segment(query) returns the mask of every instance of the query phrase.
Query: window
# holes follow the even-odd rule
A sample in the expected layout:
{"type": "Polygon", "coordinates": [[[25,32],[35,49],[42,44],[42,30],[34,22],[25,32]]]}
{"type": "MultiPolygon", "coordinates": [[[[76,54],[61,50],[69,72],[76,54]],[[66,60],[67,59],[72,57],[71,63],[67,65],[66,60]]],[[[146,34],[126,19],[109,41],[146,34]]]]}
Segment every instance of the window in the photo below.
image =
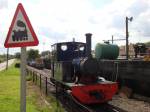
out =
{"type": "Polygon", "coordinates": [[[79,49],[80,51],[84,51],[85,47],[84,46],[80,46],[79,49]]]}
{"type": "Polygon", "coordinates": [[[63,44],[65,45],[61,45],[61,49],[62,51],[66,51],[67,49],[67,45],[63,44]]]}

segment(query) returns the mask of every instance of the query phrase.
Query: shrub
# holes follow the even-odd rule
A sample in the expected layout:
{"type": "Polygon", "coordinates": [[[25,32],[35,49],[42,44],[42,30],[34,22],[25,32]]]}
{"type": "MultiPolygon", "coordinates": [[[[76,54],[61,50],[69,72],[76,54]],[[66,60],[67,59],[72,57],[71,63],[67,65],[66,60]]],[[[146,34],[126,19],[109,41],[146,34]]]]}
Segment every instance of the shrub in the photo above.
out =
{"type": "Polygon", "coordinates": [[[16,63],[15,66],[16,68],[20,68],[20,63],[16,63]]]}

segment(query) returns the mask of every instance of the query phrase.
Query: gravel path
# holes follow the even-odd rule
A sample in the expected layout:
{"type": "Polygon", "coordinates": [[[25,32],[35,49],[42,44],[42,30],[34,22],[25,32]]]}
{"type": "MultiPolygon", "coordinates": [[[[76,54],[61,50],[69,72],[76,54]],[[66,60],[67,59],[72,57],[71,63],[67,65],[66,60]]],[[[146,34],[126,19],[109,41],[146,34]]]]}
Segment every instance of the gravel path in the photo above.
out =
{"type": "Polygon", "coordinates": [[[134,99],[122,98],[118,95],[117,95],[113,97],[112,101],[108,102],[111,104],[119,107],[123,109],[128,111],[129,112],[150,112],[150,103],[142,101],[141,101],[134,99]]]}
{"type": "MultiPolygon", "coordinates": [[[[0,63],[0,71],[4,70],[5,68],[6,70],[6,61],[2,63],[0,63]]],[[[8,66],[10,66],[15,60],[16,59],[12,59],[8,61],[8,66]]]]}

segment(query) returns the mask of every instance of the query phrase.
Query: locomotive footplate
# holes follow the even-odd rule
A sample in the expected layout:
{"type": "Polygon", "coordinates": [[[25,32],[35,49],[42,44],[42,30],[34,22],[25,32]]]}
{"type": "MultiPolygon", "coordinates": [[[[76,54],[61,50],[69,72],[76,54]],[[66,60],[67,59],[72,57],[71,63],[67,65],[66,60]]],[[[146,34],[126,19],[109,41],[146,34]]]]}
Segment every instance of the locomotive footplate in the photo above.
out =
{"type": "Polygon", "coordinates": [[[104,82],[100,82],[96,84],[85,85],[83,84],[68,83],[64,83],[57,81],[56,81],[58,88],[60,88],[59,90],[67,91],[69,90],[74,97],[79,101],[84,104],[102,103],[107,102],[109,99],[110,101],[112,97],[116,92],[118,88],[117,83],[109,81],[104,82]]]}

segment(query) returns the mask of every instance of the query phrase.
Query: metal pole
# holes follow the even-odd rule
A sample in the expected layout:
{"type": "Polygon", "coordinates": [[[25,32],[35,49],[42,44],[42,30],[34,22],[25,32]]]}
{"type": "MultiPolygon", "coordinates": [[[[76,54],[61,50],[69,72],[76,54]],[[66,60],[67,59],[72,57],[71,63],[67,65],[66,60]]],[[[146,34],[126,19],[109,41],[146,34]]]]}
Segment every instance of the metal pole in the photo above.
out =
{"type": "Polygon", "coordinates": [[[47,96],[47,76],[46,78],[45,82],[46,80],[45,85],[46,83],[45,88],[45,92],[47,96]]]}
{"type": "Polygon", "coordinates": [[[40,75],[40,90],[41,88],[41,73],[40,75]]]}
{"type": "Polygon", "coordinates": [[[129,57],[129,52],[128,39],[128,17],[126,17],[126,57],[127,61],[129,57]]]}
{"type": "Polygon", "coordinates": [[[9,56],[9,48],[7,48],[7,54],[6,67],[6,71],[8,68],[8,62],[9,58],[8,60],[9,56]]]}
{"type": "Polygon", "coordinates": [[[37,73],[36,76],[36,82],[35,82],[37,85],[37,73]]]}
{"type": "Polygon", "coordinates": [[[21,87],[20,102],[21,103],[20,108],[20,112],[26,112],[26,72],[27,74],[26,69],[26,57],[27,59],[26,54],[26,47],[22,47],[21,50],[21,84],[20,82],[21,86],[19,87],[21,87]]]}
{"type": "Polygon", "coordinates": [[[32,79],[34,83],[34,72],[33,71],[32,77],[33,79],[32,79]]]}
{"type": "Polygon", "coordinates": [[[112,45],[113,43],[113,34],[112,36],[112,45]]]}

